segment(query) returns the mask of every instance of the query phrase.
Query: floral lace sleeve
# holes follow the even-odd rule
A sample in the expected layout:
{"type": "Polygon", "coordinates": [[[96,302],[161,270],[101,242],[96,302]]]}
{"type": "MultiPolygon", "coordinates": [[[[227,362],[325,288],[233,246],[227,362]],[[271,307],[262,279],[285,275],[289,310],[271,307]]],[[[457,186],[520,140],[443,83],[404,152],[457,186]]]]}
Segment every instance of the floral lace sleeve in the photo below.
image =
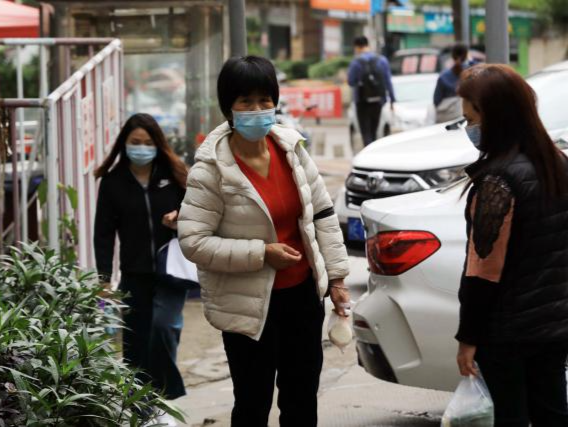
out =
{"type": "Polygon", "coordinates": [[[514,199],[511,189],[505,180],[500,177],[491,175],[486,177],[480,185],[471,205],[472,227],[468,252],[468,262],[466,275],[483,278],[495,282],[499,282],[502,274],[511,228],[514,205],[514,199]]]}

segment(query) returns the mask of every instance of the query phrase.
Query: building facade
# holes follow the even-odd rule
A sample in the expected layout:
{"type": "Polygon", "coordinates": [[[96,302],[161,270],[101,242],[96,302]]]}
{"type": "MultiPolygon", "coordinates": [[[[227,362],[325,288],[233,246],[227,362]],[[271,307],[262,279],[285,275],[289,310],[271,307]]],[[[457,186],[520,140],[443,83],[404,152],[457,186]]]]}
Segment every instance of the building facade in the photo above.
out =
{"type": "MultiPolygon", "coordinates": [[[[122,40],[125,54],[124,65],[127,116],[140,111],[154,115],[172,141],[183,141],[190,144],[200,139],[223,120],[217,106],[216,93],[216,81],[220,68],[229,54],[228,35],[228,13],[225,1],[210,0],[206,1],[188,0],[179,1],[115,0],[82,1],[68,0],[55,0],[44,2],[51,5],[53,11],[50,26],[46,31],[46,36],[63,37],[116,37],[122,40]]],[[[82,52],[79,50],[73,53],[79,63],[82,52]]]]}

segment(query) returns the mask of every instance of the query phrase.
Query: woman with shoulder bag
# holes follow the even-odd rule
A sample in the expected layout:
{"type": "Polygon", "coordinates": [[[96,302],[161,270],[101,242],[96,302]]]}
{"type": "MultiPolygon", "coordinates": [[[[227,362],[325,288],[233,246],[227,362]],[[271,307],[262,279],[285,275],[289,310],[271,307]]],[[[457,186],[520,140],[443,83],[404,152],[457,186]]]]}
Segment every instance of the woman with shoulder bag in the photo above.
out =
{"type": "Polygon", "coordinates": [[[266,59],[254,56],[228,59],[218,77],[218,96],[221,109],[228,121],[210,133],[196,154],[196,162],[189,175],[187,193],[180,212],[179,227],[180,244],[185,256],[197,265],[206,317],[213,326],[221,330],[234,388],[235,403],[232,413],[232,427],[266,427],[272,403],[275,380],[279,391],[280,426],[317,426],[317,394],[323,359],[321,338],[324,315],[323,298],[329,290],[337,313],[346,317],[349,295],[343,280],[348,274],[348,259],[337,217],[321,176],[302,144],[305,140],[297,131],[275,124],[275,109],[280,95],[273,64],[266,59]]]}
{"type": "Polygon", "coordinates": [[[150,375],[152,382],[157,389],[164,391],[166,398],[174,399],[186,393],[175,359],[183,322],[182,312],[186,291],[165,285],[156,273],[156,251],[176,236],[178,211],[184,195],[187,168],[168,145],[165,137],[157,122],[149,114],[135,114],[125,122],[109,155],[95,173],[97,178],[101,178],[96,212],[94,245],[98,272],[106,282],[110,281],[116,235],[120,242],[120,262],[121,278],[119,290],[126,295],[123,302],[129,307],[124,314],[125,328],[123,332],[123,354],[126,362],[150,375]]]}

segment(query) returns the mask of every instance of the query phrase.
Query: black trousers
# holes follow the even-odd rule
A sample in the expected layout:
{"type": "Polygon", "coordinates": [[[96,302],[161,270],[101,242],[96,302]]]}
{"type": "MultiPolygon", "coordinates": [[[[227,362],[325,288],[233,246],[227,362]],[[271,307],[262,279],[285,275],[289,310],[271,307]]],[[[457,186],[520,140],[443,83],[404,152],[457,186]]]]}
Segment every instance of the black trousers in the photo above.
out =
{"type": "Polygon", "coordinates": [[[317,395],[323,360],[323,352],[321,343],[324,314],[323,304],[317,295],[315,282],[311,279],[293,288],[273,291],[265,327],[260,340],[256,341],[244,335],[233,333],[223,333],[223,339],[233,383],[235,400],[231,423],[231,427],[267,427],[273,397],[275,380],[278,390],[278,406],[280,410],[280,425],[286,427],[317,427],[317,395]]]}
{"type": "Polygon", "coordinates": [[[163,392],[166,399],[174,399],[186,394],[183,380],[176,364],[177,350],[183,325],[183,309],[186,295],[186,291],[167,286],[160,282],[158,276],[151,274],[127,274],[123,273],[120,288],[121,292],[128,294],[123,301],[128,306],[123,315],[125,326],[123,333],[123,352],[125,361],[131,366],[142,370],[140,377],[144,382],[151,381],[154,387],[163,392]]]}
{"type": "Polygon", "coordinates": [[[379,124],[383,103],[377,102],[373,103],[359,102],[356,105],[356,112],[360,130],[365,147],[377,139],[377,131],[379,124]]]}
{"type": "Polygon", "coordinates": [[[532,427],[568,427],[568,412],[566,378],[566,360],[568,353],[568,344],[497,344],[479,346],[475,357],[488,386],[495,406],[495,427],[528,427],[530,422],[532,427]]]}

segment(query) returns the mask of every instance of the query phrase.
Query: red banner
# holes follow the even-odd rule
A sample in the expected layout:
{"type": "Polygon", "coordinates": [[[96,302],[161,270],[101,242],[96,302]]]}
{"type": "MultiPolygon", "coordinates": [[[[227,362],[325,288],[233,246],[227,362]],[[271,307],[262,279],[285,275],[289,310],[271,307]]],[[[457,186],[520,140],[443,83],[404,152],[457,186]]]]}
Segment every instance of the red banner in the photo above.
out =
{"type": "Polygon", "coordinates": [[[371,0],[311,0],[310,3],[311,7],[315,9],[332,10],[341,10],[355,12],[370,12],[371,8],[371,0]]]}
{"type": "Polygon", "coordinates": [[[292,115],[305,117],[320,118],[342,118],[342,104],[340,87],[335,86],[313,87],[280,87],[280,96],[286,103],[292,115]]]}

